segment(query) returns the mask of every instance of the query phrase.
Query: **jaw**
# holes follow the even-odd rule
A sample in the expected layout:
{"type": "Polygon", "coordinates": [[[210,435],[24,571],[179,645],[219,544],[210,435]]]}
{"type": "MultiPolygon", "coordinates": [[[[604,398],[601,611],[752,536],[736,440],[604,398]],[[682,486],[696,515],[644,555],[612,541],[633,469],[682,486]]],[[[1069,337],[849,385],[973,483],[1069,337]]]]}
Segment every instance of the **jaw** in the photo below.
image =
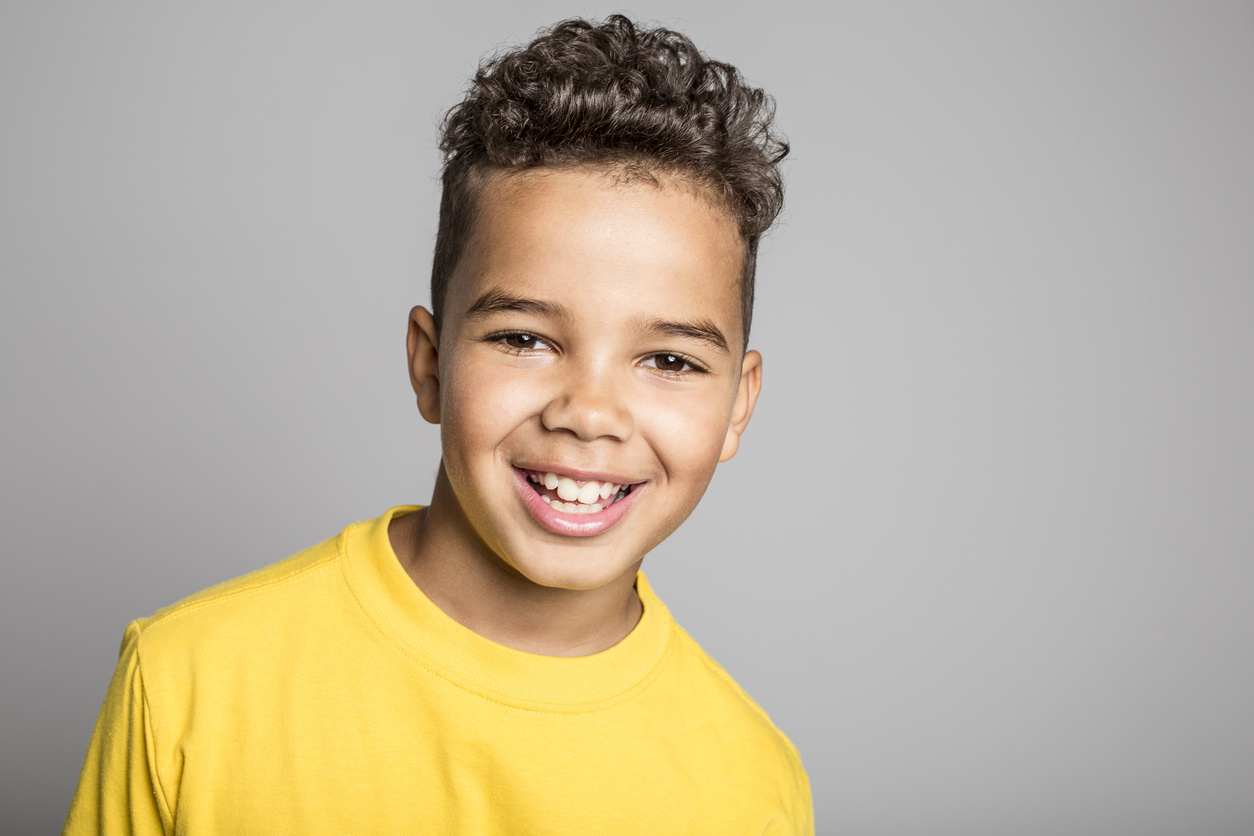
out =
{"type": "MultiPolygon", "coordinates": [[[[631,630],[640,616],[634,586],[640,558],[625,564],[614,557],[623,553],[606,542],[607,548],[558,548],[522,531],[506,517],[498,517],[494,525],[506,525],[507,531],[482,530],[471,509],[462,508],[442,468],[430,506],[394,521],[389,533],[402,567],[424,594],[454,620],[488,639],[524,651],[546,655],[586,655],[611,647],[631,630]]],[[[590,541],[566,538],[573,546],[590,541]]]]}

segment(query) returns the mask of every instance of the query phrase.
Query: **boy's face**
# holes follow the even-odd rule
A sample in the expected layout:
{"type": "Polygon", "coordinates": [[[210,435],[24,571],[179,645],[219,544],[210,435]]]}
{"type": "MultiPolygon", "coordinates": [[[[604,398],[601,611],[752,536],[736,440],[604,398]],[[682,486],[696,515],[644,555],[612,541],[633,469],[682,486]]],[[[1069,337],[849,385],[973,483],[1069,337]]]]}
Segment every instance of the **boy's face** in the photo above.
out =
{"type": "Polygon", "coordinates": [[[717,465],[735,453],[760,386],[760,355],[742,350],[740,291],[741,243],[734,223],[691,190],[673,185],[623,184],[603,174],[577,168],[511,175],[491,184],[480,197],[482,214],[449,288],[439,335],[425,309],[414,309],[410,335],[411,370],[423,417],[442,424],[443,469],[467,528],[459,538],[468,550],[505,565],[538,585],[569,589],[597,589],[633,573],[644,555],[677,528],[698,503],[717,465]]]}

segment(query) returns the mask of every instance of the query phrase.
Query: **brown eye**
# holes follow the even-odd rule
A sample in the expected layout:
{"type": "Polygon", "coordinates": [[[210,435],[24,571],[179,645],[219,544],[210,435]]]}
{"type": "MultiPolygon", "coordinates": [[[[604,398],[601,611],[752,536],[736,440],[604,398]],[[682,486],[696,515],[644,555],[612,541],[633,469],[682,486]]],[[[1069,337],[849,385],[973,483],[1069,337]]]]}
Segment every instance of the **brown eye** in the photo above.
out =
{"type": "Polygon", "coordinates": [[[514,333],[503,336],[502,339],[506,345],[512,348],[528,350],[534,348],[538,340],[534,335],[526,333],[514,333]]]}
{"type": "Polygon", "coordinates": [[[662,371],[673,372],[681,372],[688,363],[684,358],[678,355],[670,354],[660,354],[654,356],[654,361],[655,367],[662,371]]]}

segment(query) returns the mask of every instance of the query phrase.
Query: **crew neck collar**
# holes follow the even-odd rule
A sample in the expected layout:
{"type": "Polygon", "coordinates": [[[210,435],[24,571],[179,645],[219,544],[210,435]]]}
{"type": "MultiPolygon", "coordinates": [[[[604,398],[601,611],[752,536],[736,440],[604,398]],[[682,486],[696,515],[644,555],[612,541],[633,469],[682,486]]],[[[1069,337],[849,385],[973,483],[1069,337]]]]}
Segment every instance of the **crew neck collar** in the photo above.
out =
{"type": "Polygon", "coordinates": [[[407,654],[439,676],[481,696],[527,708],[575,711],[622,699],[651,682],[668,647],[673,623],[664,605],[651,590],[643,573],[637,574],[636,587],[644,612],[634,629],[617,644],[599,653],[580,657],[551,657],[515,650],[482,637],[445,614],[420,590],[403,568],[392,547],[387,532],[392,519],[418,510],[418,506],[399,506],[375,520],[351,525],[342,536],[348,582],[369,616],[407,654]]]}

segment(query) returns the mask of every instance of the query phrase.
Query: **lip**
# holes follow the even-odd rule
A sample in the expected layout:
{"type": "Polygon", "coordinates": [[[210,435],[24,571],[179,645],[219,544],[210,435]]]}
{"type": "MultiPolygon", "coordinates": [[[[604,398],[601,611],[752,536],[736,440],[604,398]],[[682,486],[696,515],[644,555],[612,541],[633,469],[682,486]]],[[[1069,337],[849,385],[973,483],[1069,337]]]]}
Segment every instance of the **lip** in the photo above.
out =
{"type": "Polygon", "coordinates": [[[552,472],[562,476],[567,476],[581,482],[593,480],[601,482],[608,482],[619,485],[639,485],[643,480],[631,478],[618,474],[572,468],[563,465],[543,464],[515,464],[515,469],[542,474],[552,472]]]}
{"type": "MultiPolygon", "coordinates": [[[[515,466],[514,471],[516,485],[524,504],[534,519],[547,530],[563,536],[588,537],[599,535],[610,529],[627,513],[644,484],[637,483],[627,496],[596,513],[570,514],[558,511],[543,501],[540,496],[531,486],[527,478],[527,471],[537,469],[529,468],[525,470],[515,466]]],[[[600,481],[613,481],[613,477],[563,469],[562,473],[582,481],[594,479],[600,481]]]]}

